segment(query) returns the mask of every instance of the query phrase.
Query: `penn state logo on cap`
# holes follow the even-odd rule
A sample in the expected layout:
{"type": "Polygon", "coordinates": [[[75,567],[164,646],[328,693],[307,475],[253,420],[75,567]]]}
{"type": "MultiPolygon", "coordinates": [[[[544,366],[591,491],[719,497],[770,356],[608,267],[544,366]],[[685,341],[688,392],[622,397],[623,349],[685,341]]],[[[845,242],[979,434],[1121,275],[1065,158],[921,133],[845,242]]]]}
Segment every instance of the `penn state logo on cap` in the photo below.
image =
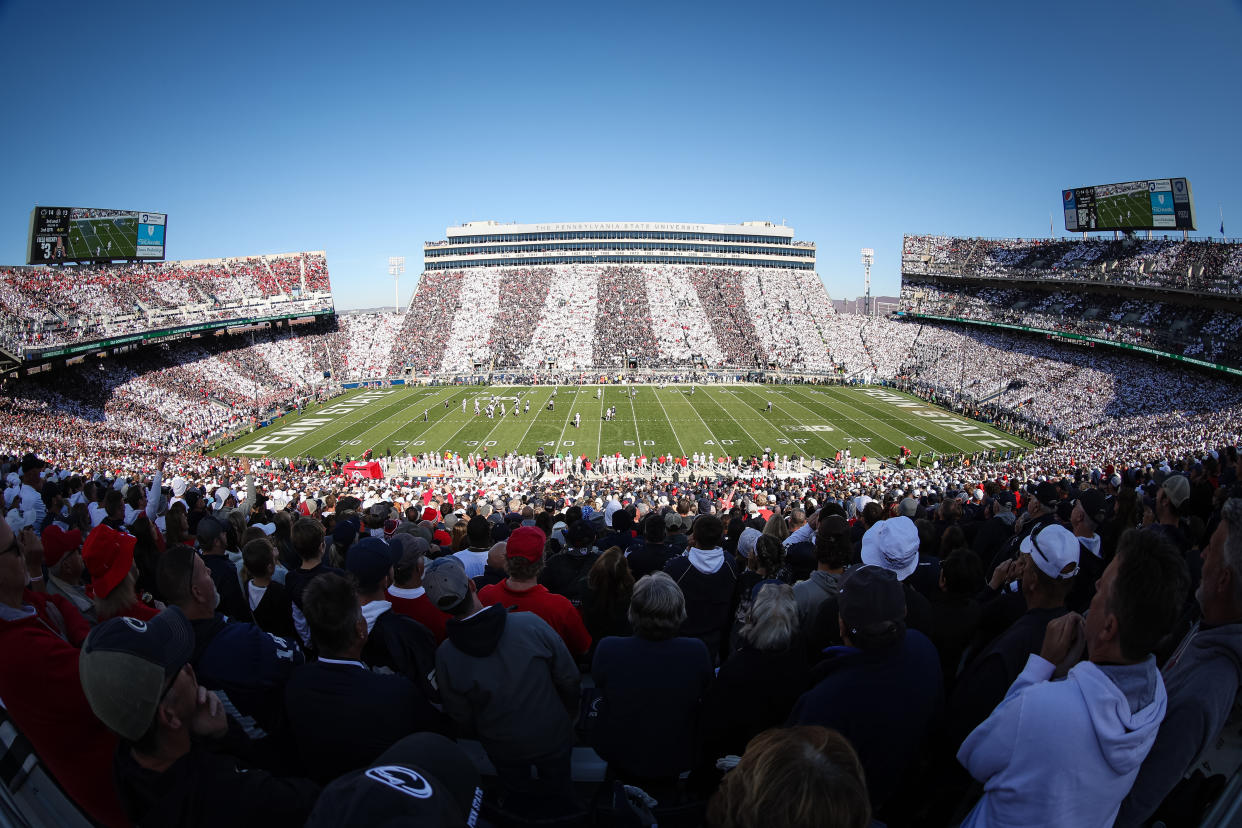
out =
{"type": "Polygon", "coordinates": [[[368,769],[365,773],[367,777],[403,794],[418,799],[428,799],[435,793],[429,781],[418,773],[406,767],[395,765],[385,765],[368,769]]]}

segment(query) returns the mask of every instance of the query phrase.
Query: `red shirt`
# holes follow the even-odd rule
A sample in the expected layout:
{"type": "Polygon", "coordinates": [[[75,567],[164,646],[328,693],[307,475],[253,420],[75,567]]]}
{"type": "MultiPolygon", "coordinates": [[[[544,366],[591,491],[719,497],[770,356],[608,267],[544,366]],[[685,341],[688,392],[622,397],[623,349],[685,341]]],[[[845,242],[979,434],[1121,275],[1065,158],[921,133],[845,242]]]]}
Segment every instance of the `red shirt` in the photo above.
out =
{"type": "Polygon", "coordinates": [[[542,585],[519,591],[510,589],[507,580],[487,586],[478,592],[479,599],[486,607],[499,603],[510,609],[532,612],[548,623],[563,639],[570,653],[576,656],[584,654],[589,650],[592,640],[577,609],[564,596],[550,592],[542,585]]]}
{"type": "Polygon", "coordinates": [[[415,598],[403,597],[393,593],[394,589],[405,592],[400,588],[394,586],[389,588],[387,598],[392,604],[392,610],[412,618],[427,627],[435,637],[437,644],[442,643],[446,636],[446,622],[452,617],[437,608],[425,593],[415,598]]]}
{"type": "Polygon", "coordinates": [[[25,591],[22,602],[35,608],[37,615],[14,621],[0,621],[0,697],[18,730],[29,739],[42,764],[86,813],[107,826],[129,825],[112,784],[111,767],[118,739],[94,716],[82,690],[79,675],[79,644],[90,627],[74,606],[60,597],[25,591]],[[64,619],[63,626],[55,621],[57,613],[64,619]]]}

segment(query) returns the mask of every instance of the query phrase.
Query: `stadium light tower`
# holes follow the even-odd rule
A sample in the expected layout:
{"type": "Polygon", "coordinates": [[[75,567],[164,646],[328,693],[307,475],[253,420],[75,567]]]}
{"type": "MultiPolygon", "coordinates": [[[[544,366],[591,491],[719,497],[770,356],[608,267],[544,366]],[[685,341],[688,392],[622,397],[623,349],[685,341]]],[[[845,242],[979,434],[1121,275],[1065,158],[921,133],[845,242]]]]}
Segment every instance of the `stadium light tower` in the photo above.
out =
{"type": "Polygon", "coordinates": [[[388,272],[394,279],[394,312],[400,314],[399,286],[399,280],[405,269],[405,257],[389,257],[388,261],[389,263],[388,272]]]}
{"type": "Polygon", "coordinates": [[[870,293],[870,270],[874,260],[874,249],[868,248],[861,248],[861,262],[864,267],[865,288],[864,297],[864,315],[869,316],[873,315],[873,310],[870,293]]]}

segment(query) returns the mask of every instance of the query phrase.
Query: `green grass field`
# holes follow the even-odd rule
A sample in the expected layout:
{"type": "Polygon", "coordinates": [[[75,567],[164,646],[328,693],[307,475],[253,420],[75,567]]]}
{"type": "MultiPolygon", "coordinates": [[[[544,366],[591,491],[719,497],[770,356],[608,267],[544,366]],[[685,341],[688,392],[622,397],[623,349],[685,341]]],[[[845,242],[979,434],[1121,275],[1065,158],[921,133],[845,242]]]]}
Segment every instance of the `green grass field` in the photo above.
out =
{"type": "Polygon", "coordinates": [[[100,251],[99,256],[114,258],[132,258],[136,256],[137,217],[132,216],[123,218],[75,219],[70,228],[67,258],[90,258],[96,256],[96,250],[100,251]]]}
{"type": "Polygon", "coordinates": [[[1121,228],[1132,226],[1145,226],[1151,222],[1151,202],[1148,194],[1145,190],[1141,192],[1117,195],[1097,200],[1096,206],[1098,229],[1121,228]]]}
{"type": "Polygon", "coordinates": [[[553,387],[403,387],[357,390],[283,418],[221,448],[217,453],[261,457],[306,457],[361,456],[366,450],[416,453],[442,451],[534,454],[537,449],[594,457],[614,453],[691,455],[696,452],[744,457],[769,449],[783,455],[826,457],[848,447],[854,456],[894,458],[903,444],[914,454],[934,452],[938,454],[1019,449],[1030,445],[1017,438],[886,388],[736,385],[680,386],[638,386],[634,397],[626,386],[602,386],[588,385],[553,387]],[[476,398],[484,409],[491,394],[497,396],[510,414],[493,419],[473,413],[476,398]],[[529,413],[512,416],[513,402],[531,404],[529,413]],[[604,422],[601,415],[609,406],[616,406],[616,419],[604,422]],[[574,414],[580,415],[580,428],[573,425],[574,414]],[[554,398],[555,410],[545,408],[554,398]]]}

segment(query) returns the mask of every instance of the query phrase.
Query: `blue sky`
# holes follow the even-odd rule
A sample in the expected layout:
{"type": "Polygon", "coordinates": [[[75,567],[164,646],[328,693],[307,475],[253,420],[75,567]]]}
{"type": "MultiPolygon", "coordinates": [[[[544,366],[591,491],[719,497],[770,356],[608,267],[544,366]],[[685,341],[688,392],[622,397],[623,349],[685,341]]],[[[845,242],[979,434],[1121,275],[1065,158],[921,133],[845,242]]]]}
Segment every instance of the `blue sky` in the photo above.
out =
{"type": "Polygon", "coordinates": [[[0,0],[0,155],[0,263],[24,263],[28,214],[35,203],[167,211],[170,260],[325,249],[340,309],[392,303],[387,256],[408,258],[401,299],[407,301],[421,266],[421,243],[464,221],[785,221],[819,246],[818,269],[834,298],[862,293],[859,247],[874,247],[873,293],[897,293],[902,232],[1025,237],[1048,234],[1050,212],[1059,231],[1060,188],[1153,177],[1187,176],[1193,185],[1201,234],[1218,234],[1220,204],[1229,236],[1242,236],[1242,94],[1242,1],[905,4],[453,3],[58,3],[0,0]]]}

